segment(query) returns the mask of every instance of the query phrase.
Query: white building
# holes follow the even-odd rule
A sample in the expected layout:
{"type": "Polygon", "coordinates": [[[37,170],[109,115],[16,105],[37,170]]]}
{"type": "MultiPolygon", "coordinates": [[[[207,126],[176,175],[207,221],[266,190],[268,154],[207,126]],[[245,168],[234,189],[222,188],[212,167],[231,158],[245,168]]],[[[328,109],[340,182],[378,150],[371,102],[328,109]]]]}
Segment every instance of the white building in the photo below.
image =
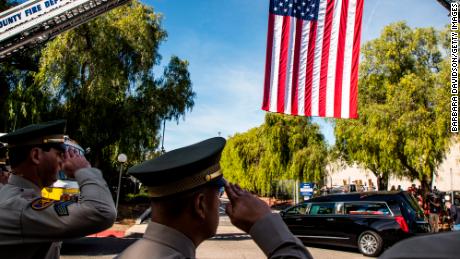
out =
{"type": "MultiPolygon", "coordinates": [[[[449,151],[446,155],[446,157],[436,172],[432,185],[437,187],[439,191],[460,190],[460,141],[452,144],[449,151]]],[[[327,186],[340,185],[351,183],[360,183],[362,184],[377,186],[377,177],[370,171],[356,165],[348,166],[345,164],[340,165],[338,164],[330,165],[328,169],[329,174],[326,179],[327,186]]],[[[419,180],[411,181],[405,177],[401,179],[393,177],[389,179],[388,188],[390,188],[393,184],[396,188],[400,184],[404,191],[413,183],[420,186],[419,180]]]]}

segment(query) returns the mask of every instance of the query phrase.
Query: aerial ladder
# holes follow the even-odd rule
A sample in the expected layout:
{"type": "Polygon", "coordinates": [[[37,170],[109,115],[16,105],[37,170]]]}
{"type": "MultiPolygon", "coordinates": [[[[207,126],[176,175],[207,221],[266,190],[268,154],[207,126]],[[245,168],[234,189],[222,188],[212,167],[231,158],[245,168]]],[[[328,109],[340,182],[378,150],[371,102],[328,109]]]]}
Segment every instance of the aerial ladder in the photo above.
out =
{"type": "Polygon", "coordinates": [[[86,22],[114,8],[127,3],[130,0],[30,0],[0,13],[0,60],[7,58],[16,52],[26,48],[32,48],[47,41],[68,30],[86,22]]]}

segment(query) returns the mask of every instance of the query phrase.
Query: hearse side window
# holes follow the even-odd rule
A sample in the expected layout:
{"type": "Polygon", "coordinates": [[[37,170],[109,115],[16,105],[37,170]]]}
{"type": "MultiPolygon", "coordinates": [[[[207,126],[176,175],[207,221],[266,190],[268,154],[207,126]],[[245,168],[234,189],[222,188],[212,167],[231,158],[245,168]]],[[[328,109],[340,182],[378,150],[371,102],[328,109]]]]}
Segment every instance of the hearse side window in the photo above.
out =
{"type": "Polygon", "coordinates": [[[301,204],[290,209],[286,211],[286,214],[290,215],[305,214],[306,214],[306,210],[308,205],[306,202],[305,204],[301,204]]]}
{"type": "Polygon", "coordinates": [[[344,214],[344,204],[343,202],[339,202],[337,203],[336,204],[336,213],[334,214],[344,214]]]}
{"type": "Polygon", "coordinates": [[[311,206],[309,215],[320,215],[335,214],[335,203],[313,203],[311,206]]]}
{"type": "Polygon", "coordinates": [[[389,215],[391,214],[389,210],[387,205],[384,203],[365,203],[361,202],[355,203],[351,202],[349,203],[345,203],[344,206],[345,214],[358,215],[389,215]]]}

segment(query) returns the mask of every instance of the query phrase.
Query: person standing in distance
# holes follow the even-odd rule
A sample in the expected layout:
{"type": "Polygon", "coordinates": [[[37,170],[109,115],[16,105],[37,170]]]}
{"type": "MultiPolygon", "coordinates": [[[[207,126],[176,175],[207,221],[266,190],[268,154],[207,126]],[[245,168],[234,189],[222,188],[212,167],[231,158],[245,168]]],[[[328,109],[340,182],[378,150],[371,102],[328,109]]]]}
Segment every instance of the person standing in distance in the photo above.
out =
{"type": "Polygon", "coordinates": [[[3,143],[0,142],[0,189],[8,182],[9,174],[8,166],[7,165],[7,161],[6,148],[3,143]]]}
{"type": "Polygon", "coordinates": [[[312,258],[304,246],[288,229],[278,214],[271,213],[270,208],[264,202],[238,186],[225,182],[219,163],[221,154],[225,144],[225,138],[216,137],[195,144],[168,152],[157,158],[146,161],[129,169],[128,173],[140,180],[148,189],[151,199],[152,216],[143,238],[130,246],[116,258],[122,259],[165,258],[196,258],[196,248],[205,240],[215,235],[219,221],[219,212],[220,198],[224,188],[230,200],[226,210],[233,224],[244,231],[250,234],[257,244],[269,258],[312,258]]]}
{"type": "MultiPolygon", "coordinates": [[[[454,204],[450,202],[446,202],[446,206],[449,211],[449,214],[452,220],[452,230],[455,231],[460,231],[460,207],[459,207],[454,204]]],[[[455,203],[455,200],[454,201],[455,203]]]]}
{"type": "Polygon", "coordinates": [[[64,135],[65,119],[38,124],[33,124],[17,130],[1,137],[0,142],[8,142],[8,151],[12,173],[6,185],[0,191],[0,246],[2,258],[60,258],[60,241],[65,239],[81,237],[101,231],[113,225],[116,217],[116,211],[112,197],[100,171],[92,167],[85,157],[67,146],[68,136],[64,135]],[[41,197],[41,190],[53,184],[57,179],[57,175],[60,170],[64,171],[68,177],[76,179],[80,187],[80,201],[56,201],[41,197]]]}

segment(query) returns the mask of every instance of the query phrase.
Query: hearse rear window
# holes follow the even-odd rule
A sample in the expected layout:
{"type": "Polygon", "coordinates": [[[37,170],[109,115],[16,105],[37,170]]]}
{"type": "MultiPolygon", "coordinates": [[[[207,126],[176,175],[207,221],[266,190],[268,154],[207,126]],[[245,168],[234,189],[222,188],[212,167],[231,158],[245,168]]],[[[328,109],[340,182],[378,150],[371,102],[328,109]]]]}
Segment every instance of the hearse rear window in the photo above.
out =
{"type": "Polygon", "coordinates": [[[334,210],[335,208],[335,203],[319,203],[315,204],[312,204],[310,210],[310,215],[320,215],[331,214],[335,214],[334,210]]]}
{"type": "Polygon", "coordinates": [[[346,203],[344,204],[344,208],[345,214],[356,215],[389,215],[391,214],[386,204],[384,203],[356,203],[350,202],[352,203],[346,203]]]}
{"type": "Polygon", "coordinates": [[[286,213],[291,215],[304,214],[306,213],[306,210],[308,205],[306,202],[305,204],[301,204],[286,211],[286,213]]]}

